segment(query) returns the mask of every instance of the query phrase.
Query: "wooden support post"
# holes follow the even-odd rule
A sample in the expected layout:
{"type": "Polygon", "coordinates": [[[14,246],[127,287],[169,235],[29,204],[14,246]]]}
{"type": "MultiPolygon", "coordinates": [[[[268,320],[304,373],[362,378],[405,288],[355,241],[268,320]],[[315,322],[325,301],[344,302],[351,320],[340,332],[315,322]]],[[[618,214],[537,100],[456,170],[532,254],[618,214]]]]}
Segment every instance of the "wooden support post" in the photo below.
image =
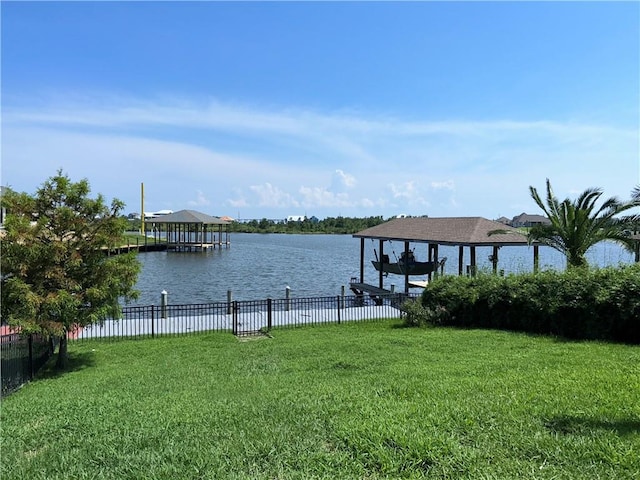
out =
{"type": "Polygon", "coordinates": [[[471,275],[474,276],[476,275],[476,268],[477,270],[476,263],[476,250],[475,246],[471,246],[470,249],[470,261],[471,275]]]}
{"type": "Polygon", "coordinates": [[[462,276],[464,272],[464,246],[460,245],[459,247],[459,251],[458,266],[459,276],[462,276]]]}
{"type": "Polygon", "coordinates": [[[534,260],[533,258],[534,263],[534,267],[533,268],[535,274],[539,271],[539,247],[538,245],[534,245],[533,250],[534,260]]]}
{"type": "MultiPolygon", "coordinates": [[[[404,273],[405,293],[409,293],[409,274],[408,270],[409,248],[410,248],[409,241],[405,241],[404,244],[404,259],[405,257],[404,273]]],[[[380,288],[382,288],[382,285],[380,285],[380,288]]]]}
{"type": "MultiPolygon", "coordinates": [[[[380,252],[379,260],[382,264],[382,261],[384,253],[384,242],[383,240],[379,240],[379,254],[380,252]]],[[[383,270],[383,266],[381,264],[379,274],[379,288],[383,289],[383,278],[384,274],[383,270]]]]}
{"type": "Polygon", "coordinates": [[[493,272],[495,274],[497,274],[498,256],[499,247],[494,245],[493,248],[492,256],[493,272]]]}
{"type": "MultiPolygon", "coordinates": [[[[438,249],[439,245],[437,244],[436,243],[433,247],[433,260],[436,264],[437,265],[439,261],[439,256],[438,249]]],[[[438,278],[438,274],[437,270],[434,270],[435,274],[434,273],[434,278],[438,278]]]]}
{"type": "Polygon", "coordinates": [[[365,239],[361,237],[360,242],[360,276],[359,283],[364,283],[364,263],[365,243],[365,239]]]}

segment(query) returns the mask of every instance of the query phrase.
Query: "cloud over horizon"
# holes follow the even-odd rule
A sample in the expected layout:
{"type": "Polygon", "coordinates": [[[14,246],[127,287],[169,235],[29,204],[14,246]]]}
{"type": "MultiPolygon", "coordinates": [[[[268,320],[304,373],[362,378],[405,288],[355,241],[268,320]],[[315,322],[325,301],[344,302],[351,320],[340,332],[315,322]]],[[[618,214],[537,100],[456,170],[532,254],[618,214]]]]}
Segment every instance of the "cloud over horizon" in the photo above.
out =
{"type": "Polygon", "coordinates": [[[244,217],[285,216],[300,208],[320,217],[337,213],[354,216],[407,214],[496,216],[532,203],[528,198],[528,185],[541,185],[550,177],[558,194],[600,185],[609,196],[626,197],[638,180],[638,132],[631,129],[573,121],[531,120],[409,120],[382,114],[315,111],[297,107],[267,108],[213,100],[175,98],[141,99],[111,96],[109,100],[88,94],[67,102],[52,100],[8,103],[3,110],[3,183],[31,192],[60,166],[72,176],[87,177],[95,190],[121,198],[133,209],[138,200],[138,184],[147,182],[148,200],[157,208],[203,207],[224,215],[229,208],[245,211],[244,217]]]}

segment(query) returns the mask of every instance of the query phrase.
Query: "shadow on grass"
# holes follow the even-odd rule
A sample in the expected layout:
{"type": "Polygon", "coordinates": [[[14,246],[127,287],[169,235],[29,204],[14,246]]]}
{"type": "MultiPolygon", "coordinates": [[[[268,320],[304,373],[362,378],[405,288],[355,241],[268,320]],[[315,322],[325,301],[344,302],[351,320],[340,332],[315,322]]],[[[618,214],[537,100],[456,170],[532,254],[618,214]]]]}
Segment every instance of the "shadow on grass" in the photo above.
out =
{"type": "Polygon", "coordinates": [[[597,430],[613,431],[620,436],[624,436],[637,433],[640,433],[640,419],[636,418],[631,418],[612,420],[597,418],[586,418],[574,416],[559,416],[551,419],[545,422],[545,427],[552,432],[561,435],[585,435],[597,430]]]}
{"type": "Polygon", "coordinates": [[[71,372],[83,370],[87,368],[93,368],[96,364],[94,352],[69,352],[69,355],[66,367],[67,368],[61,369],[56,368],[57,353],[52,356],[52,357],[37,375],[36,380],[43,379],[52,379],[57,378],[71,372]]]}

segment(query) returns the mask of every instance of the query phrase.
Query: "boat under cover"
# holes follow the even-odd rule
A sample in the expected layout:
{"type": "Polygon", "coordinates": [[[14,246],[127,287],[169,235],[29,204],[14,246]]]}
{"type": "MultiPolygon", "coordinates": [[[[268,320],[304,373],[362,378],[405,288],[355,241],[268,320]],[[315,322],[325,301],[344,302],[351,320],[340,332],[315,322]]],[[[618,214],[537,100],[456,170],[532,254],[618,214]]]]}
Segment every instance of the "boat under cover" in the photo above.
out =
{"type": "Polygon", "coordinates": [[[417,261],[406,263],[399,262],[395,263],[372,261],[374,268],[378,271],[382,270],[384,273],[388,273],[402,275],[426,275],[431,273],[438,267],[438,262],[419,262],[417,261]]]}

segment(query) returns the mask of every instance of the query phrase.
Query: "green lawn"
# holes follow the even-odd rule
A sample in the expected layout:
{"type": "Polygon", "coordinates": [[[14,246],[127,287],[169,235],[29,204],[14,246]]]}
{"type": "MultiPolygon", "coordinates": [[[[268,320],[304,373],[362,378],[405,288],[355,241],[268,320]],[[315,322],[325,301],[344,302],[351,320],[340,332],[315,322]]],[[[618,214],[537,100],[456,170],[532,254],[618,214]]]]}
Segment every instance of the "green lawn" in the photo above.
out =
{"type": "Polygon", "coordinates": [[[567,342],[512,333],[474,330],[401,328],[396,322],[296,328],[272,332],[274,338],[241,342],[229,334],[219,333],[159,339],[71,344],[73,370],[61,376],[48,374],[3,400],[1,412],[2,439],[0,475],[1,479],[311,479],[443,478],[460,479],[640,479],[640,347],[583,342],[567,342]]]}
{"type": "Polygon", "coordinates": [[[124,236],[125,240],[124,245],[136,245],[155,244],[157,239],[153,236],[145,236],[139,233],[133,232],[125,232],[124,236]]]}

